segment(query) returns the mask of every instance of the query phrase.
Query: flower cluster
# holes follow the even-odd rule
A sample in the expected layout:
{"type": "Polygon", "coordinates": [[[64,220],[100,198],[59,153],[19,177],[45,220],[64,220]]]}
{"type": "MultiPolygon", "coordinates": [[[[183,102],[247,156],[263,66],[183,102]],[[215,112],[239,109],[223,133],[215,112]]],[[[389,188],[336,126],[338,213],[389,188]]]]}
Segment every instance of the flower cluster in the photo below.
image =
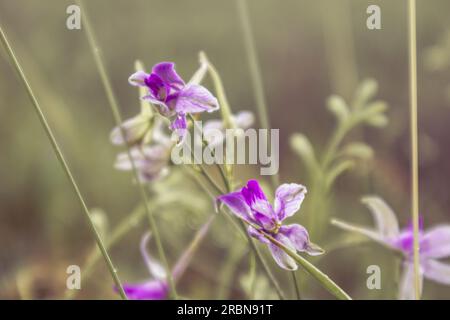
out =
{"type": "MultiPolygon", "coordinates": [[[[217,100],[204,86],[193,83],[186,84],[176,72],[174,63],[168,62],[162,62],[155,65],[150,74],[139,70],[129,77],[129,81],[132,85],[146,88],[149,93],[142,98],[158,109],[160,116],[156,115],[150,110],[144,109],[136,116],[132,117],[113,129],[110,136],[111,142],[115,145],[126,145],[130,147],[130,154],[126,152],[120,153],[116,158],[115,169],[128,171],[133,169],[133,163],[138,173],[138,177],[141,182],[150,182],[165,176],[169,171],[171,151],[176,142],[183,142],[187,132],[188,124],[186,117],[189,113],[194,114],[206,111],[211,112],[219,108],[217,100]],[[169,127],[176,139],[172,139],[165,129],[164,124],[165,118],[172,122],[169,127]]],[[[214,133],[218,131],[225,131],[223,120],[209,120],[204,123],[203,132],[204,139],[211,148],[223,142],[214,133]]],[[[254,123],[254,117],[252,113],[247,111],[243,111],[231,116],[235,128],[248,129],[254,123]]],[[[202,65],[200,70],[205,69],[202,65]]]]}

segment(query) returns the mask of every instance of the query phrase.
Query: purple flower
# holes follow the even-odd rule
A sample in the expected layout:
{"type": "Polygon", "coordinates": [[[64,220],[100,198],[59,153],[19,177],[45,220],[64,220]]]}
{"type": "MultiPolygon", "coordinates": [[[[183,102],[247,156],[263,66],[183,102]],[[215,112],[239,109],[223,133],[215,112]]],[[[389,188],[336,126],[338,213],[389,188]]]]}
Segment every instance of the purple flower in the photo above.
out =
{"type": "Polygon", "coordinates": [[[167,135],[163,131],[161,119],[156,119],[155,123],[152,129],[149,133],[151,134],[151,143],[148,145],[138,145],[131,148],[130,150],[131,160],[127,151],[118,154],[115,165],[115,169],[128,171],[133,169],[132,160],[137,171],[140,182],[150,182],[163,177],[167,175],[169,171],[168,167],[170,162],[170,156],[173,143],[167,135]]]}
{"type": "MultiPolygon", "coordinates": [[[[140,245],[141,254],[152,277],[151,279],[141,282],[133,284],[126,283],[123,286],[125,293],[129,299],[142,300],[158,300],[167,299],[169,295],[169,287],[166,272],[159,262],[152,258],[148,253],[146,249],[148,243],[150,239],[150,233],[146,233],[142,238],[140,245]]],[[[196,250],[202,242],[209,230],[215,217],[213,214],[207,221],[196,233],[193,239],[177,261],[172,272],[173,281],[177,282],[183,274],[187,268],[194,255],[196,250]]]]}
{"type": "Polygon", "coordinates": [[[166,278],[166,273],[163,267],[147,253],[146,247],[148,242],[150,239],[150,234],[148,233],[142,237],[140,247],[141,253],[149,271],[153,279],[134,284],[124,284],[123,288],[128,298],[135,300],[158,300],[167,299],[169,292],[169,287],[166,278]]]}
{"type": "Polygon", "coordinates": [[[262,233],[269,234],[278,241],[282,243],[293,251],[306,252],[311,255],[323,254],[323,250],[316,245],[310,242],[307,230],[299,224],[281,225],[286,218],[293,216],[299,210],[306,193],[306,188],[301,185],[292,183],[279,186],[275,193],[274,207],[270,204],[259,184],[256,180],[249,180],[246,185],[241,190],[218,197],[218,200],[224,203],[235,215],[249,223],[248,232],[251,236],[256,238],[263,243],[267,244],[272,255],[279,266],[288,270],[297,270],[297,265],[294,260],[278,247],[267,240],[262,233]]]}
{"type": "MultiPolygon", "coordinates": [[[[333,224],[343,229],[362,234],[381,244],[398,251],[402,252],[404,257],[403,269],[403,273],[399,291],[399,299],[414,299],[414,274],[413,251],[413,229],[411,224],[406,228],[400,230],[396,216],[392,209],[381,199],[377,197],[365,197],[362,202],[367,205],[373,216],[376,226],[376,230],[357,226],[340,221],[334,219],[333,224]]],[[[439,225],[425,232],[423,229],[423,223],[420,222],[419,240],[420,254],[420,266],[421,288],[423,277],[444,284],[450,285],[450,265],[441,262],[436,259],[450,257],[450,225],[439,225]]]]}
{"type": "Polygon", "coordinates": [[[182,141],[187,131],[186,116],[189,113],[211,112],[217,110],[219,107],[217,99],[204,87],[200,85],[190,83],[186,84],[176,72],[174,68],[174,63],[168,62],[162,62],[155,65],[150,74],[139,71],[130,76],[129,80],[130,84],[137,86],[142,86],[148,88],[149,93],[143,98],[155,105],[163,116],[173,119],[172,123],[170,127],[177,135],[179,141],[182,141]]]}

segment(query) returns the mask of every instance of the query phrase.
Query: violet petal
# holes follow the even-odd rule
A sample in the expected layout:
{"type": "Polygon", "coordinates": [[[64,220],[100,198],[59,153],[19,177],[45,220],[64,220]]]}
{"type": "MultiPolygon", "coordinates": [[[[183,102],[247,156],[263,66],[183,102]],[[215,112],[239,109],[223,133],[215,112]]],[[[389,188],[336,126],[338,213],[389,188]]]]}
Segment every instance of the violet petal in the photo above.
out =
{"type": "Polygon", "coordinates": [[[242,192],[233,192],[228,194],[220,196],[217,199],[225,204],[232,212],[234,214],[238,217],[252,223],[254,222],[250,207],[249,207],[241,193],[242,192]]]}
{"type": "Polygon", "coordinates": [[[422,237],[420,241],[420,249],[421,255],[425,257],[436,258],[445,258],[450,256],[450,225],[440,225],[442,226],[437,226],[427,231],[422,237]]]}
{"type": "MultiPolygon", "coordinates": [[[[295,261],[284,251],[273,243],[270,243],[269,246],[270,251],[274,259],[279,266],[284,269],[293,271],[298,269],[298,267],[295,261]]],[[[275,239],[293,251],[295,251],[295,248],[291,241],[285,236],[279,233],[274,236],[275,239]]]]}
{"type": "Polygon", "coordinates": [[[178,95],[175,106],[175,111],[185,113],[198,113],[206,111],[211,112],[217,110],[219,107],[217,99],[205,88],[199,85],[188,85],[178,92],[178,95]]]}
{"type": "Polygon", "coordinates": [[[167,283],[165,281],[157,280],[147,281],[142,283],[132,284],[124,284],[123,288],[128,298],[134,300],[162,300],[167,298],[169,290],[167,283]]]}
{"type": "Polygon", "coordinates": [[[284,220],[286,218],[291,216],[299,210],[302,203],[304,199],[306,192],[306,188],[299,184],[292,183],[290,184],[283,184],[277,188],[275,195],[275,200],[274,209],[280,221],[284,220]]]}
{"type": "Polygon", "coordinates": [[[152,73],[158,75],[165,83],[174,88],[178,88],[178,89],[184,86],[184,82],[180,76],[176,73],[175,68],[175,64],[171,62],[162,62],[155,65],[152,70],[152,73]]]}
{"type": "Polygon", "coordinates": [[[435,281],[442,284],[450,285],[450,265],[437,261],[433,259],[427,259],[423,264],[424,272],[424,276],[427,278],[435,281]]]}

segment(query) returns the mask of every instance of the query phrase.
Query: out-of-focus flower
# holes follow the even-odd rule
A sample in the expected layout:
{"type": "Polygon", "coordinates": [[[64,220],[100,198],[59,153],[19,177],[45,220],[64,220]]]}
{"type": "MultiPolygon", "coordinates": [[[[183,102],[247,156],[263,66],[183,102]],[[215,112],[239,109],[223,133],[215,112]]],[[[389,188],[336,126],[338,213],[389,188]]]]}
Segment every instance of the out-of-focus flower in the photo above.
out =
{"type": "Polygon", "coordinates": [[[115,145],[127,145],[132,146],[137,145],[141,145],[149,142],[151,136],[152,122],[152,115],[141,113],[136,116],[125,121],[119,126],[115,127],[111,132],[110,137],[111,142],[115,145]]]}
{"type": "MultiPolygon", "coordinates": [[[[161,300],[169,298],[170,289],[167,278],[167,275],[165,270],[160,263],[147,253],[147,245],[151,237],[149,232],[142,237],[140,245],[140,250],[149,272],[152,278],[142,282],[131,284],[127,283],[123,285],[125,293],[129,299],[138,300],[161,300]]],[[[198,247],[202,242],[206,235],[215,217],[211,216],[208,220],[196,233],[192,241],[180,257],[174,267],[172,273],[173,281],[177,282],[187,268],[198,247]]]]}
{"type": "Polygon", "coordinates": [[[204,87],[200,85],[191,83],[185,84],[181,77],[177,74],[174,68],[174,63],[168,62],[162,62],[157,64],[152,68],[152,72],[148,74],[143,71],[139,71],[131,75],[129,79],[130,84],[137,86],[142,86],[148,88],[149,94],[143,97],[157,107],[159,112],[164,116],[172,119],[171,128],[177,135],[179,142],[183,141],[187,130],[186,114],[190,114],[200,113],[205,111],[210,112],[217,110],[219,107],[217,99],[204,87]]]}
{"type": "MultiPolygon", "coordinates": [[[[206,121],[203,127],[203,135],[205,140],[211,148],[212,147],[222,144],[226,136],[226,132],[223,121],[218,119],[206,121]],[[216,134],[220,131],[220,135],[216,134]]],[[[253,125],[254,121],[254,116],[252,112],[246,111],[242,111],[230,117],[237,129],[248,129],[253,125]]]]}
{"type": "MultiPolygon", "coordinates": [[[[404,258],[402,279],[399,290],[399,299],[414,299],[414,287],[413,236],[413,228],[411,222],[408,227],[400,230],[396,216],[392,209],[380,198],[376,197],[365,197],[362,202],[367,205],[371,212],[375,221],[376,229],[365,228],[346,223],[338,220],[333,220],[333,224],[345,230],[360,233],[379,243],[392,249],[403,253],[404,258]]],[[[444,284],[450,285],[450,265],[443,263],[435,259],[450,257],[450,225],[439,225],[425,232],[421,221],[419,227],[420,266],[421,290],[423,277],[444,284]]]]}
{"type": "Polygon", "coordinates": [[[249,224],[248,233],[263,243],[267,244],[272,255],[279,266],[288,270],[297,270],[297,264],[290,256],[277,246],[269,241],[263,234],[266,233],[293,251],[306,252],[311,255],[318,255],[323,253],[323,250],[316,245],[310,242],[307,230],[299,224],[281,225],[286,218],[293,216],[299,210],[306,193],[306,188],[301,185],[293,183],[289,184],[283,184],[276,189],[275,196],[274,207],[270,204],[259,184],[256,180],[249,180],[246,185],[241,190],[217,197],[223,203],[237,216],[245,221],[249,224]]]}
{"type": "Polygon", "coordinates": [[[140,246],[141,253],[150,274],[153,277],[149,280],[134,284],[124,284],[123,288],[128,298],[135,300],[158,300],[167,299],[169,292],[169,287],[166,279],[167,277],[166,273],[161,264],[149,255],[146,248],[150,238],[150,233],[146,233],[142,238],[140,246]]]}
{"type": "Polygon", "coordinates": [[[148,145],[138,145],[131,148],[130,150],[131,160],[128,153],[129,152],[123,152],[118,155],[115,164],[115,168],[119,170],[124,170],[128,171],[133,169],[132,160],[137,171],[140,182],[150,182],[167,175],[169,171],[169,167],[171,150],[174,144],[168,136],[163,131],[163,125],[161,119],[156,119],[153,127],[150,132],[151,136],[151,143],[148,145]]]}

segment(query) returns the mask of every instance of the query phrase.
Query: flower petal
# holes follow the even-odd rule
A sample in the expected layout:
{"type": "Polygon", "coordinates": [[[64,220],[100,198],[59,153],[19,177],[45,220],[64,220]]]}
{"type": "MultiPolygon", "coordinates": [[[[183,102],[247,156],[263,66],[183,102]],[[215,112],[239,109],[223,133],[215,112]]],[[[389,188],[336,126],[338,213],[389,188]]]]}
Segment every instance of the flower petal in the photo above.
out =
{"type": "MultiPolygon", "coordinates": [[[[285,252],[280,248],[271,242],[268,246],[271,253],[274,259],[279,266],[284,269],[293,271],[298,269],[298,267],[294,259],[293,259],[285,252]]],[[[274,236],[275,239],[293,251],[295,251],[295,248],[291,241],[285,236],[279,233],[274,236]]]]}
{"type": "Polygon", "coordinates": [[[117,126],[111,131],[110,138],[111,142],[116,145],[121,145],[125,144],[124,137],[127,144],[133,144],[137,143],[145,136],[147,132],[150,128],[150,118],[141,114],[137,116],[129,119],[123,122],[121,126],[117,126]]]}
{"type": "Polygon", "coordinates": [[[248,234],[254,238],[258,239],[261,242],[266,244],[270,244],[270,241],[259,232],[253,227],[252,226],[248,226],[247,230],[248,234]]]}
{"type": "Polygon", "coordinates": [[[275,222],[277,219],[272,207],[268,201],[257,180],[249,180],[246,185],[241,189],[241,193],[247,203],[253,211],[253,216],[257,224],[268,230],[275,228],[275,222]]]}
{"type": "MultiPolygon", "coordinates": [[[[138,172],[140,182],[150,182],[166,174],[168,169],[167,168],[169,163],[170,151],[170,146],[158,144],[156,145],[148,146],[141,148],[132,148],[130,151],[133,162],[138,172]]],[[[118,155],[115,164],[115,169],[128,171],[133,169],[133,167],[127,152],[123,152],[118,155]]]]}
{"type": "Polygon", "coordinates": [[[237,128],[247,129],[253,125],[254,121],[255,118],[253,113],[249,111],[241,111],[231,117],[234,121],[237,128]]]}
{"type": "Polygon", "coordinates": [[[444,258],[450,256],[450,225],[441,225],[433,228],[426,232],[423,236],[420,241],[420,251],[422,255],[427,257],[434,258],[444,258]]]}
{"type": "Polygon", "coordinates": [[[181,144],[184,140],[186,136],[187,132],[187,124],[186,115],[184,114],[178,113],[174,121],[171,123],[170,128],[176,135],[176,140],[178,144],[181,144]]]}
{"type": "Polygon", "coordinates": [[[179,89],[184,86],[184,82],[180,76],[176,73],[175,68],[175,64],[171,62],[163,62],[156,64],[152,69],[152,73],[157,75],[167,84],[171,87],[173,88],[177,88],[179,89]]]}
{"type": "Polygon", "coordinates": [[[161,280],[165,279],[167,275],[165,270],[161,264],[148,254],[147,250],[146,248],[148,243],[151,238],[151,236],[150,232],[147,232],[142,238],[141,240],[140,247],[141,254],[146,264],[149,271],[152,276],[153,277],[159,280],[161,280]]]}
{"type": "Polygon", "coordinates": [[[373,230],[369,228],[362,227],[342,221],[337,219],[334,219],[330,222],[334,225],[344,230],[360,234],[369,238],[381,244],[389,247],[392,248],[393,246],[389,240],[383,237],[375,230],[373,230]]]}
{"type": "Polygon", "coordinates": [[[169,117],[174,115],[175,113],[174,111],[170,109],[164,101],[161,101],[157,99],[151,94],[150,94],[140,98],[142,99],[149,102],[154,105],[154,106],[161,115],[165,117],[169,117]]]}
{"type": "MultiPolygon", "coordinates": [[[[404,263],[403,270],[399,290],[399,300],[415,300],[414,275],[414,264],[408,261],[404,263]]],[[[420,292],[422,292],[423,276],[421,271],[420,280],[420,292]]]]}
{"type": "Polygon", "coordinates": [[[217,99],[204,87],[199,85],[188,85],[178,92],[178,94],[174,108],[176,112],[185,113],[197,113],[206,111],[211,112],[217,110],[219,107],[217,99]]]}
{"type": "Polygon", "coordinates": [[[300,209],[301,204],[303,201],[306,193],[306,189],[303,185],[293,183],[289,184],[283,184],[277,188],[275,195],[275,200],[274,209],[280,221],[284,220],[286,218],[291,216],[300,209]]]}
{"type": "Polygon", "coordinates": [[[136,86],[145,86],[145,79],[150,75],[142,71],[137,71],[130,76],[128,80],[131,85],[136,86]]]}
{"type": "Polygon", "coordinates": [[[314,244],[310,243],[309,235],[306,229],[302,226],[298,224],[290,224],[292,225],[281,226],[278,233],[281,233],[287,237],[295,247],[296,251],[302,252],[306,252],[311,255],[315,256],[316,255],[324,254],[324,250],[314,244]]]}
{"type": "Polygon", "coordinates": [[[162,300],[167,298],[169,290],[167,283],[165,281],[157,280],[153,280],[151,281],[147,281],[142,283],[134,284],[124,284],[123,288],[128,298],[134,300],[162,300]]]}
{"type": "Polygon", "coordinates": [[[393,211],[381,198],[373,196],[368,197],[363,197],[362,201],[369,209],[371,212],[375,221],[376,227],[381,236],[388,238],[395,237],[399,235],[399,230],[398,221],[393,211]]]}
{"type": "Polygon", "coordinates": [[[435,281],[442,284],[450,285],[450,265],[431,259],[427,259],[423,264],[424,272],[424,276],[427,278],[435,281]]]}
{"type": "Polygon", "coordinates": [[[251,205],[260,200],[267,201],[267,199],[264,193],[257,180],[249,180],[246,185],[241,190],[241,192],[246,201],[248,205],[251,205]]]}
{"type": "Polygon", "coordinates": [[[152,73],[150,76],[145,79],[145,83],[146,85],[149,89],[151,94],[156,100],[161,101],[165,101],[168,96],[169,96],[170,92],[170,86],[164,82],[164,80],[160,78],[157,74],[152,73]]]}
{"type": "Polygon", "coordinates": [[[242,192],[233,192],[228,194],[220,196],[217,199],[225,204],[236,216],[249,222],[254,222],[250,207],[249,207],[241,193],[242,192]]]}

